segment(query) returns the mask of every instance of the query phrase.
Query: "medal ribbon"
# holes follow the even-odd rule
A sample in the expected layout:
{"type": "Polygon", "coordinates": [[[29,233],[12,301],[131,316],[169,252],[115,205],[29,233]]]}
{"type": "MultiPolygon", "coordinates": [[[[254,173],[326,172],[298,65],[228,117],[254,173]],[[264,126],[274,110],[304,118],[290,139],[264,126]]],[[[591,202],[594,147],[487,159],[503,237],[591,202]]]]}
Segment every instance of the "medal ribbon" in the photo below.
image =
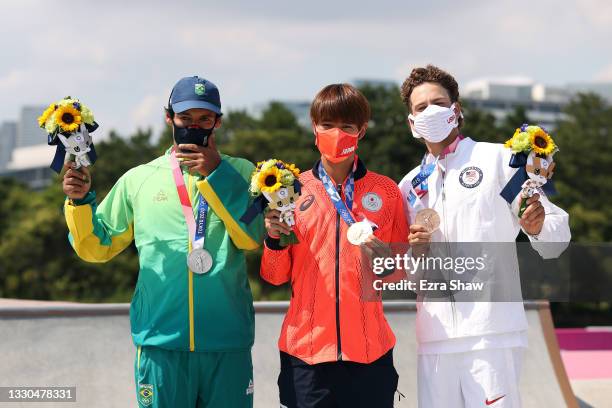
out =
{"type": "Polygon", "coordinates": [[[412,187],[409,193],[408,198],[410,205],[414,208],[416,204],[417,198],[419,199],[425,196],[428,192],[428,184],[427,180],[432,174],[436,167],[437,159],[436,162],[425,165],[425,158],[424,156],[421,166],[420,172],[412,179],[411,184],[412,187]]]}
{"type": "Polygon", "coordinates": [[[351,212],[354,194],[354,175],[357,165],[357,156],[355,156],[355,160],[351,171],[349,174],[345,183],[344,190],[346,198],[346,202],[342,200],[342,199],[331,179],[325,170],[321,161],[319,164],[318,171],[322,182],[327,193],[339,214],[348,226],[350,226],[356,222],[351,212]]]}
{"type": "Polygon", "coordinates": [[[428,179],[434,171],[439,160],[448,154],[455,152],[458,145],[465,137],[460,134],[450,145],[446,147],[442,153],[438,156],[434,162],[427,165],[425,165],[426,159],[428,157],[428,153],[425,154],[421,163],[421,171],[415,176],[411,182],[412,187],[409,193],[408,198],[409,204],[414,208],[417,203],[417,199],[420,199],[428,193],[428,179]]]}
{"type": "Polygon", "coordinates": [[[177,191],[189,233],[189,238],[193,237],[192,249],[204,248],[204,244],[207,218],[208,208],[208,202],[199,194],[198,214],[197,221],[194,215],[193,210],[180,167],[175,155],[175,150],[173,149],[169,158],[177,191]]]}
{"type": "Polygon", "coordinates": [[[207,202],[201,194],[198,194],[198,201],[199,199],[198,208],[198,216],[196,222],[196,230],[193,243],[193,248],[204,248],[205,235],[206,229],[207,218],[208,208],[209,207],[207,202]]]}

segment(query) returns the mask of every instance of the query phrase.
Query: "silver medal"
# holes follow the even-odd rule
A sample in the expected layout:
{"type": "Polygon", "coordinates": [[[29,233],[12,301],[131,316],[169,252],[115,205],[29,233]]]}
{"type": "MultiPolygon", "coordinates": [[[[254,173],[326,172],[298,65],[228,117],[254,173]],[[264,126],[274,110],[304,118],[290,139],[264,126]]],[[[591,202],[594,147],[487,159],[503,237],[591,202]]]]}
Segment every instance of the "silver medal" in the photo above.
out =
{"type": "Polygon", "coordinates": [[[198,274],[203,274],[209,272],[212,267],[213,263],[212,257],[208,251],[202,248],[198,248],[191,251],[188,256],[188,266],[191,271],[198,274]]]}
{"type": "Polygon", "coordinates": [[[347,238],[350,243],[357,246],[362,244],[366,241],[369,236],[373,234],[373,229],[369,222],[364,221],[353,223],[349,228],[347,232],[347,238]]]}

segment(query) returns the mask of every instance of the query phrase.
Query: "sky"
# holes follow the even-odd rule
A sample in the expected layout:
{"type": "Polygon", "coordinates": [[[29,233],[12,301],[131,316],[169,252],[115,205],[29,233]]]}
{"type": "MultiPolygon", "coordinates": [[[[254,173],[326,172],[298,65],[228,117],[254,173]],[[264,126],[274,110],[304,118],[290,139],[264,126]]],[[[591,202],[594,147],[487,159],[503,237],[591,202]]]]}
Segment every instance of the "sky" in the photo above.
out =
{"type": "Polygon", "coordinates": [[[366,78],[393,80],[400,84],[414,67],[432,63],[451,72],[461,84],[484,77],[526,77],[549,85],[561,85],[571,82],[612,81],[612,2],[608,0],[505,0],[421,1],[381,0],[366,2],[337,0],[281,1],[262,0],[182,1],[97,1],[22,0],[2,3],[0,8],[0,121],[16,120],[23,105],[46,105],[67,95],[78,97],[91,108],[104,131],[113,129],[125,135],[139,128],[162,128],[163,107],[175,82],[183,76],[201,75],[220,87],[223,110],[247,108],[272,100],[309,100],[326,84],[366,78]]]}

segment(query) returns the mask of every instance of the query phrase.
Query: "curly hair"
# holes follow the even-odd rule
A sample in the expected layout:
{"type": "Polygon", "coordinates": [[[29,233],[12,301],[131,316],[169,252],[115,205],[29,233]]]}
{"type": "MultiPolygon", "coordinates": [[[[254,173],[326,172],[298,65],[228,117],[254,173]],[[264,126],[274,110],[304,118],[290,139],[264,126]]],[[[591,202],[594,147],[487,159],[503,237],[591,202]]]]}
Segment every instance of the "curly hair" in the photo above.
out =
{"type": "Polygon", "coordinates": [[[414,88],[424,83],[437,83],[446,89],[450,97],[452,103],[459,102],[459,90],[458,85],[454,77],[447,72],[433,65],[428,65],[425,67],[414,68],[407,79],[403,83],[401,87],[401,97],[409,112],[412,112],[412,110],[410,98],[414,88]]]}

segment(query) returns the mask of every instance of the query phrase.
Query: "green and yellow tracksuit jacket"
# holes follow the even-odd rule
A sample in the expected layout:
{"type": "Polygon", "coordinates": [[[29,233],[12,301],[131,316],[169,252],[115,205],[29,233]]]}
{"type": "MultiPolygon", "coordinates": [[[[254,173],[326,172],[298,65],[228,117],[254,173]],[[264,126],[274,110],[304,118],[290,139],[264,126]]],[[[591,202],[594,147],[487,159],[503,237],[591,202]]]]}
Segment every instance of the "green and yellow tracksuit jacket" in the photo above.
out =
{"type": "Polygon", "coordinates": [[[214,262],[212,269],[206,274],[195,274],[188,269],[187,258],[191,243],[169,162],[170,148],[164,156],[130,170],[121,177],[98,207],[94,191],[81,200],[67,200],[64,207],[66,221],[69,229],[69,239],[78,256],[89,262],[107,262],[134,241],[138,251],[140,267],[138,279],[130,308],[130,320],[133,340],[136,346],[155,346],[172,350],[209,351],[233,351],[249,349],[254,342],[254,312],[243,250],[257,249],[263,239],[264,228],[262,216],[247,225],[238,220],[250,205],[249,182],[254,166],[248,160],[221,155],[221,164],[206,178],[191,175],[183,169],[186,186],[195,212],[198,192],[209,202],[205,242],[205,247],[212,255],[214,262]]]}

